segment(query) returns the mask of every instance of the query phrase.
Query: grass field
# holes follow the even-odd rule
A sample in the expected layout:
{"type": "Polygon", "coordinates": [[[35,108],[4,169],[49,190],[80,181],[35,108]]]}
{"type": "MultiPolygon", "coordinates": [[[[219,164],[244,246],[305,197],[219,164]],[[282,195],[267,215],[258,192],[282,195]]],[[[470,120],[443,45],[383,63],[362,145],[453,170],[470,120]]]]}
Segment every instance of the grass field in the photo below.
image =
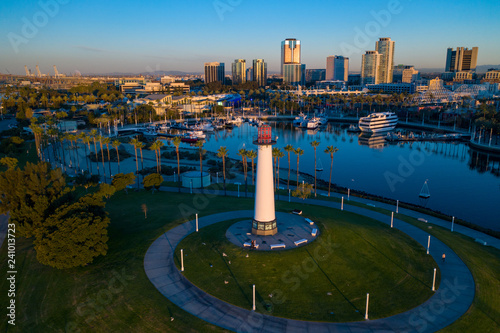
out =
{"type": "MultiPolygon", "coordinates": [[[[108,229],[110,238],[108,254],[85,267],[62,271],[40,265],[36,259],[31,240],[18,238],[16,246],[16,266],[17,272],[16,289],[16,326],[7,325],[6,319],[0,322],[0,330],[10,332],[197,332],[215,331],[219,333],[223,330],[198,319],[175,306],[157,291],[144,273],[143,263],[144,255],[153,241],[165,231],[186,221],[181,211],[195,213],[190,207],[195,207],[203,216],[221,211],[253,208],[253,199],[235,198],[228,197],[203,199],[195,195],[171,193],[153,193],[141,191],[128,194],[119,193],[112,197],[106,206],[110,213],[111,223],[108,229]],[[141,208],[143,203],[148,207],[147,220],[141,208]]],[[[500,332],[500,302],[498,296],[500,292],[500,251],[479,245],[469,238],[435,227],[430,232],[454,249],[471,270],[476,282],[476,297],[470,310],[455,323],[444,330],[448,332],[500,332]]],[[[329,227],[331,211],[322,212],[314,206],[302,205],[304,212],[313,218],[322,221],[325,230],[329,227]]],[[[0,301],[4,310],[8,301],[7,294],[8,285],[5,278],[0,283],[0,301]]],[[[7,271],[6,260],[7,248],[5,243],[0,250],[0,268],[3,273],[7,271]]],[[[372,290],[365,290],[371,293],[371,316],[377,316],[377,298],[372,290]]],[[[364,299],[365,295],[348,295],[357,308],[365,309],[355,297],[364,299]]],[[[272,292],[259,288],[260,294],[263,300],[272,292]]],[[[399,214],[399,218],[418,225],[415,219],[405,217],[399,214]]],[[[288,210],[287,203],[277,203],[277,209],[288,210]]],[[[326,282],[322,282],[321,289],[325,288],[326,282]]],[[[280,265],[276,270],[284,270],[280,265]]],[[[313,244],[302,250],[312,248],[313,244]]]]}
{"type": "MultiPolygon", "coordinates": [[[[364,320],[366,293],[370,293],[370,318],[374,319],[388,316],[408,310],[422,303],[432,295],[432,272],[436,264],[423,247],[403,233],[374,220],[350,213],[337,211],[333,215],[331,209],[304,205],[304,216],[311,216],[321,230],[320,237],[314,242],[306,246],[291,250],[272,252],[251,251],[237,247],[226,239],[225,231],[234,221],[222,222],[206,228],[185,238],[177,248],[177,254],[183,247],[185,256],[185,275],[192,282],[212,295],[236,305],[250,309],[252,305],[252,283],[257,286],[259,300],[257,310],[277,316],[303,320],[324,321],[351,321],[364,320]]],[[[293,207],[286,203],[278,202],[277,207],[286,211],[293,207]]]]}

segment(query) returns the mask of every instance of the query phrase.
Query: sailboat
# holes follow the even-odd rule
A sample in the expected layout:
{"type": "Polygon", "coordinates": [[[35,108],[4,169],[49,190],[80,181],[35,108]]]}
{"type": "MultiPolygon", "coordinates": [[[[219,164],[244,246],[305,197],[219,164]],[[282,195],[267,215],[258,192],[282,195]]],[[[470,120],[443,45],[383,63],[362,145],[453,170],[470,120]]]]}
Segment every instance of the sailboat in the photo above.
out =
{"type": "Polygon", "coordinates": [[[316,167],[316,171],[318,171],[319,172],[324,170],[321,162],[321,159],[318,159],[318,162],[316,167]]]}
{"type": "Polygon", "coordinates": [[[426,180],[423,185],[419,195],[419,197],[426,199],[430,197],[430,194],[427,182],[429,180],[426,180]]]}

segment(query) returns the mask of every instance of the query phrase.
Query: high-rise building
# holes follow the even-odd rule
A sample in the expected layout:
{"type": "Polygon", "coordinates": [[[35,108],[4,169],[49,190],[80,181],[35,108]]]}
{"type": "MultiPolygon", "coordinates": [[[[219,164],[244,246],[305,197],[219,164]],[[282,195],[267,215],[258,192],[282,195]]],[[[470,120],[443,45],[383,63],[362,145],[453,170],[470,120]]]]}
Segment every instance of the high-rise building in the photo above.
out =
{"type": "Polygon", "coordinates": [[[315,82],[320,81],[324,81],[325,80],[325,76],[326,70],[324,69],[307,69],[306,72],[306,82],[314,83],[315,82]]]}
{"type": "Polygon", "coordinates": [[[418,70],[415,69],[414,66],[399,65],[394,67],[393,74],[393,82],[402,83],[412,83],[419,79],[419,74],[418,70]]]}
{"type": "Polygon", "coordinates": [[[306,64],[284,64],[283,67],[283,82],[292,85],[305,85],[306,64]]]}
{"type": "Polygon", "coordinates": [[[379,79],[380,63],[381,55],[376,51],[366,51],[366,53],[362,55],[361,78],[361,85],[372,84],[376,84],[380,83],[379,79]]]}
{"type": "Polygon", "coordinates": [[[452,47],[447,49],[447,56],[446,61],[445,72],[475,71],[476,69],[477,63],[478,47],[473,47],[470,51],[468,48],[460,47],[456,47],[458,48],[454,51],[452,47]]]}
{"type": "Polygon", "coordinates": [[[281,74],[284,75],[284,64],[301,64],[301,51],[300,40],[289,38],[281,42],[281,74]]]}
{"type": "Polygon", "coordinates": [[[253,62],[253,81],[256,81],[259,87],[266,86],[267,82],[267,63],[263,60],[265,59],[254,59],[253,62]]]}
{"type": "Polygon", "coordinates": [[[232,65],[232,84],[235,85],[241,84],[246,82],[246,60],[242,59],[236,59],[232,65]]]}
{"type": "Polygon", "coordinates": [[[253,81],[253,68],[251,67],[246,69],[246,79],[247,83],[249,81],[253,81]]]}
{"type": "Polygon", "coordinates": [[[326,73],[325,80],[332,81],[348,81],[349,58],[341,56],[329,56],[327,58],[326,69],[326,73]]]}
{"type": "Polygon", "coordinates": [[[212,82],[216,82],[217,81],[222,83],[223,85],[225,82],[225,74],[224,63],[214,62],[209,62],[204,64],[205,74],[205,84],[212,82]]]}
{"type": "Polygon", "coordinates": [[[378,74],[379,78],[378,79],[379,83],[391,83],[393,78],[394,54],[394,50],[395,42],[390,39],[392,38],[380,38],[376,43],[375,49],[380,55],[380,65],[378,74]]]}

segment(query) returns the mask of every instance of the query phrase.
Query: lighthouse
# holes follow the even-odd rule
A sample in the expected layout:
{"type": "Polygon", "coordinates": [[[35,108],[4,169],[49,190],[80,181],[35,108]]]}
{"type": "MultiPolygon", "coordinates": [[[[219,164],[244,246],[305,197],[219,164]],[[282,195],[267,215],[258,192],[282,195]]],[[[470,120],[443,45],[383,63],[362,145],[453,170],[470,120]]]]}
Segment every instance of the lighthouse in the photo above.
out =
{"type": "Polygon", "coordinates": [[[271,127],[268,125],[264,125],[258,128],[258,138],[252,142],[258,146],[257,175],[257,179],[255,191],[255,199],[254,218],[252,222],[252,234],[259,235],[274,235],[278,232],[275,214],[275,208],[272,153],[272,146],[276,143],[276,139],[272,139],[271,127]]]}

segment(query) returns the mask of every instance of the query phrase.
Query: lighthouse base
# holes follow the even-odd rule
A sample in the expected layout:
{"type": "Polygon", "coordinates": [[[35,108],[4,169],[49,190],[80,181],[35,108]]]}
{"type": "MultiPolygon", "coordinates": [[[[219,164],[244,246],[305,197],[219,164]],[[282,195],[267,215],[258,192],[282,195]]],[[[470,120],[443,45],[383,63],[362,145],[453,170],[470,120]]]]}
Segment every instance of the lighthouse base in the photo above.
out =
{"type": "Polygon", "coordinates": [[[252,220],[252,234],[257,235],[275,235],[278,231],[276,219],[269,221],[265,222],[259,221],[255,220],[252,220]]]}

